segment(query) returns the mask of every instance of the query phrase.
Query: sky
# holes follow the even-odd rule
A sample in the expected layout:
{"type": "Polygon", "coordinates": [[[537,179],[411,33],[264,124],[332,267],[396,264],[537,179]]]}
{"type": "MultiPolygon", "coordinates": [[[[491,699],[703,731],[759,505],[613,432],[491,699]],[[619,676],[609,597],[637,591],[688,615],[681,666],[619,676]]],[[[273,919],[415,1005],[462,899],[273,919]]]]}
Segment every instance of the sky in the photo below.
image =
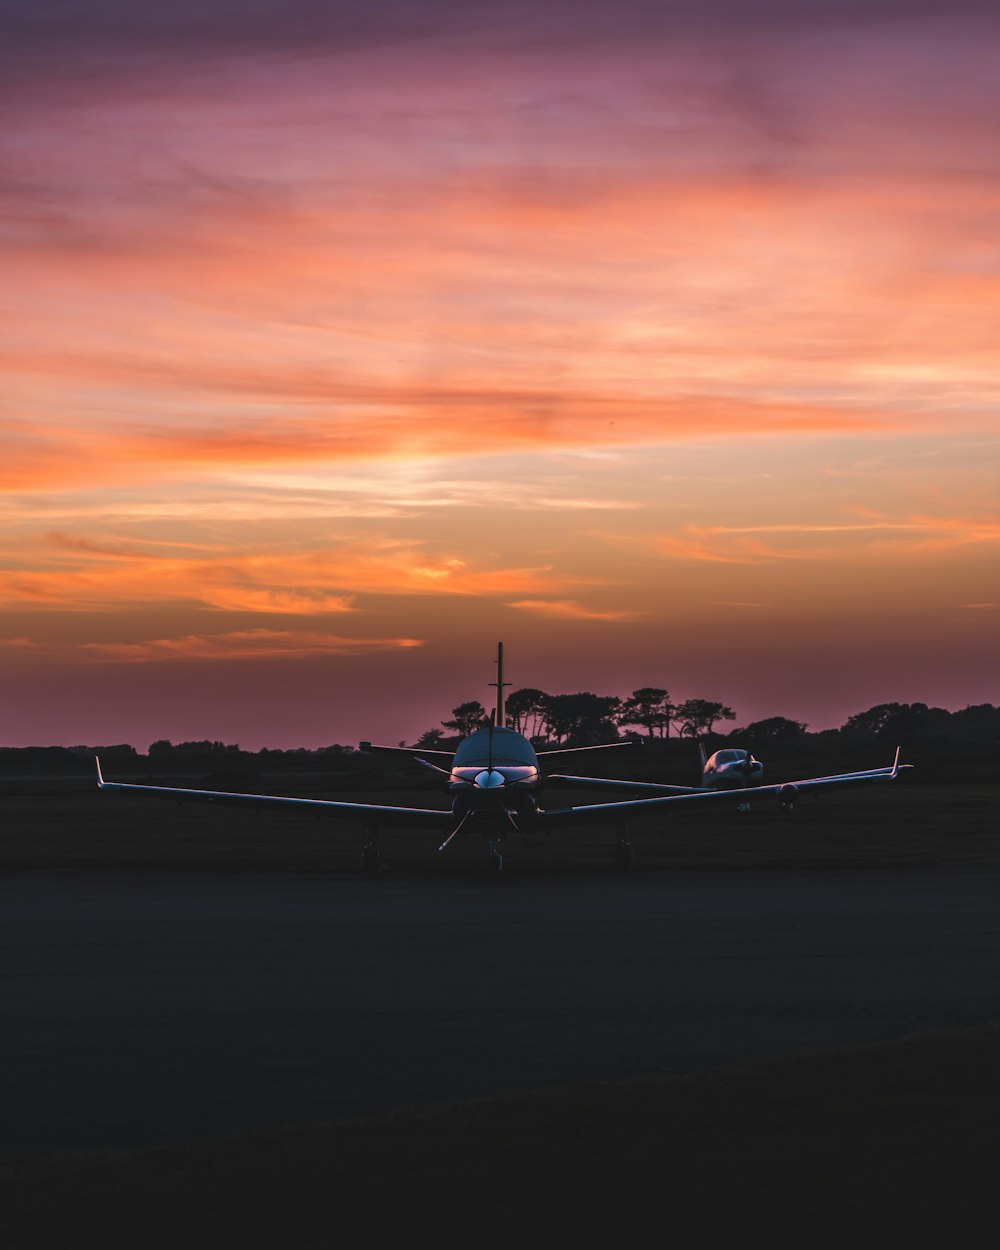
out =
{"type": "Polygon", "coordinates": [[[771,0],[356,3],[178,0],[160,10],[119,0],[0,0],[0,220],[0,589],[1,746],[220,739],[250,749],[412,739],[468,698],[489,702],[496,641],[505,642],[512,685],[624,695],[645,684],[730,704],[739,724],[779,714],[825,729],[879,702],[1000,703],[995,655],[1000,615],[1000,78],[995,4],[771,0]]]}

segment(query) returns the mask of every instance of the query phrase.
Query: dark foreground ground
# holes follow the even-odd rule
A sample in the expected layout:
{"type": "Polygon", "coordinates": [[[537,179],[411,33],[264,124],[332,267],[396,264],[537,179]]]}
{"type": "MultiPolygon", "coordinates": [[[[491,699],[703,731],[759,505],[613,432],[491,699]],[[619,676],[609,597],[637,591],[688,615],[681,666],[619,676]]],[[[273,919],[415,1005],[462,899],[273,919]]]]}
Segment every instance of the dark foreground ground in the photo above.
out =
{"type": "Polygon", "coordinates": [[[899,792],[900,811],[846,798],[808,813],[783,861],[790,834],[744,824],[679,834],[686,856],[738,857],[678,870],[653,834],[637,839],[638,869],[623,879],[606,867],[607,839],[516,861],[500,884],[481,879],[474,847],[445,867],[400,843],[383,881],[359,879],[347,851],[310,825],[289,829],[269,872],[254,858],[275,853],[275,825],[159,806],[117,805],[107,796],[23,821],[29,800],[8,808],[5,878],[0,879],[0,1080],[0,1238],[6,1246],[348,1245],[546,1242],[729,1245],[752,1238],[791,1245],[980,1244],[994,1239],[1000,1084],[1000,877],[994,792],[899,792]],[[241,838],[254,871],[235,871],[241,838]],[[925,811],[937,810],[936,850],[925,811]]]}

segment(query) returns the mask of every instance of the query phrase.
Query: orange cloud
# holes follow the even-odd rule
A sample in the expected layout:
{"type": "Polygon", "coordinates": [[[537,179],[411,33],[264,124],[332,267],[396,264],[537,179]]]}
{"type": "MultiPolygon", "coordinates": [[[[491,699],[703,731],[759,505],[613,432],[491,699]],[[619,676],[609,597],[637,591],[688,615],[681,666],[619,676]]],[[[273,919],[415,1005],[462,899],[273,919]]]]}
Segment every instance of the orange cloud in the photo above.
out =
{"type": "MultiPolygon", "coordinates": [[[[112,485],[150,485],[186,479],[209,480],[223,472],[262,467],[272,470],[342,466],[345,460],[366,463],[423,458],[448,459],[515,452],[662,443],[728,435],[791,433],[871,433],[899,429],[902,419],[891,411],[822,404],[774,403],[714,396],[642,398],[595,395],[563,388],[549,393],[516,391],[500,385],[494,390],[433,392],[403,386],[371,395],[365,405],[332,395],[313,417],[286,412],[272,420],[245,421],[203,430],[163,429],[111,431],[97,427],[83,433],[78,426],[49,427],[45,436],[27,440],[0,467],[0,487],[8,492],[41,492],[112,485]]],[[[294,380],[287,381],[290,405],[307,402],[294,396],[294,380]]],[[[920,419],[911,417],[906,424],[911,431],[920,419]]]]}
{"type": "Polygon", "coordinates": [[[920,515],[890,518],[868,511],[869,520],[845,523],[772,523],[743,526],[689,524],[678,534],[659,534],[637,540],[674,559],[730,564],[762,564],[773,561],[814,559],[846,548],[842,543],[835,547],[800,541],[816,536],[851,539],[850,550],[855,553],[859,547],[876,547],[891,543],[894,547],[911,552],[943,551],[957,546],[1000,541],[1000,519],[992,517],[935,517],[920,515]],[[782,548],[761,542],[756,535],[773,535],[789,541],[782,548]]]}
{"type": "Polygon", "coordinates": [[[9,492],[213,478],[226,469],[290,467],[669,442],[740,435],[899,432],[939,428],[943,412],[952,424],[987,428],[993,421],[996,277],[989,263],[991,188],[975,180],[869,179],[834,186],[791,178],[687,173],[657,165],[645,176],[629,170],[537,185],[478,171],[456,189],[435,181],[379,182],[375,196],[345,205],[342,187],[332,201],[261,193],[170,207],[179,215],[150,232],[115,220],[113,249],[92,232],[5,254],[9,291],[19,310],[1,363],[23,421],[4,425],[0,487],[9,492]]]}
{"type": "Polygon", "coordinates": [[[635,619],[637,613],[622,611],[602,611],[588,608],[573,600],[522,600],[509,603],[505,606],[530,612],[548,618],[568,620],[622,621],[635,619]]]}
{"type": "Polygon", "coordinates": [[[29,649],[58,658],[120,663],[141,663],[180,660],[234,660],[313,657],[325,655],[348,655],[422,646],[422,640],[407,638],[387,638],[359,639],[318,632],[301,632],[258,629],[217,634],[194,634],[135,642],[101,642],[83,643],[76,646],[51,646],[22,639],[0,639],[0,648],[29,649]]]}
{"type": "Polygon", "coordinates": [[[208,556],[195,546],[193,553],[144,551],[142,543],[86,540],[57,535],[31,553],[35,568],[0,570],[0,593],[7,611],[18,606],[45,606],[93,612],[130,604],[198,603],[222,610],[309,616],[357,611],[357,594],[489,596],[538,593],[594,580],[557,574],[550,566],[522,567],[494,566],[401,541],[369,539],[301,551],[292,544],[285,550],[262,552],[241,550],[235,542],[232,551],[208,556]]]}

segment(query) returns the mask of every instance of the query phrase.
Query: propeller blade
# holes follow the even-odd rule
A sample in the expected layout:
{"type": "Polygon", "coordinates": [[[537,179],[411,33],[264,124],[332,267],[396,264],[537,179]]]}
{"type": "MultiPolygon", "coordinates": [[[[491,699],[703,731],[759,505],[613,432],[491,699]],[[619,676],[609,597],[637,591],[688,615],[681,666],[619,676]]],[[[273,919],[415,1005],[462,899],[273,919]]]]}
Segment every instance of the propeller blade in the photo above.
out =
{"type": "Polygon", "coordinates": [[[461,830],[471,814],[471,810],[464,815],[455,828],[440,846],[437,848],[439,853],[444,851],[461,830]]]}
{"type": "Polygon", "coordinates": [[[518,834],[521,840],[530,853],[534,854],[534,848],[525,836],[518,822],[511,811],[503,802],[499,794],[496,794],[497,800],[501,807],[510,825],[518,834]]]}
{"type": "Polygon", "coordinates": [[[416,763],[433,772],[441,774],[450,778],[451,774],[450,771],[419,757],[413,757],[416,763]]]}

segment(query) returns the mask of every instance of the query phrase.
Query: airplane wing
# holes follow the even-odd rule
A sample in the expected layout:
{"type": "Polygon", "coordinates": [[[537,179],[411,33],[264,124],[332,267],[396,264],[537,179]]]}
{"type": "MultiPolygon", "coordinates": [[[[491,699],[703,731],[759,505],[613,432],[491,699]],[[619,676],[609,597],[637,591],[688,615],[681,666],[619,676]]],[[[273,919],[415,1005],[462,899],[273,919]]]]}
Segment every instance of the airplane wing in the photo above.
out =
{"type": "Polygon", "coordinates": [[[539,828],[550,829],[582,823],[604,823],[656,814],[673,804],[707,804],[755,802],[765,797],[773,797],[786,806],[791,806],[801,794],[832,788],[839,788],[894,781],[901,770],[912,766],[899,764],[899,751],[898,747],[893,764],[883,768],[741,789],[718,790],[621,801],[549,810],[538,813],[539,828]]]}
{"type": "Polygon", "coordinates": [[[419,747],[384,746],[365,741],[360,741],[359,746],[360,753],[382,753],[404,755],[411,759],[418,755],[435,759],[451,762],[455,754],[453,750],[426,749],[419,747]]]}
{"type": "Polygon", "coordinates": [[[545,781],[583,787],[599,788],[625,791],[635,795],[644,793],[661,795],[672,794],[698,794],[708,792],[708,787],[697,787],[626,781],[622,780],[557,774],[548,774],[545,781]]]}
{"type": "Polygon", "coordinates": [[[631,740],[626,741],[602,744],[586,747],[571,747],[546,750],[539,750],[535,753],[539,759],[554,756],[569,756],[598,751],[605,751],[613,749],[632,748],[641,747],[643,743],[631,740]]]}
{"type": "Polygon", "coordinates": [[[235,793],[111,782],[103,778],[99,758],[95,757],[97,766],[97,785],[101,791],[134,793],[182,802],[197,802],[253,808],[275,808],[311,810],[334,819],[350,819],[409,828],[430,829],[439,833],[452,831],[454,819],[451,811],[344,802],[291,797],[235,793]]]}

